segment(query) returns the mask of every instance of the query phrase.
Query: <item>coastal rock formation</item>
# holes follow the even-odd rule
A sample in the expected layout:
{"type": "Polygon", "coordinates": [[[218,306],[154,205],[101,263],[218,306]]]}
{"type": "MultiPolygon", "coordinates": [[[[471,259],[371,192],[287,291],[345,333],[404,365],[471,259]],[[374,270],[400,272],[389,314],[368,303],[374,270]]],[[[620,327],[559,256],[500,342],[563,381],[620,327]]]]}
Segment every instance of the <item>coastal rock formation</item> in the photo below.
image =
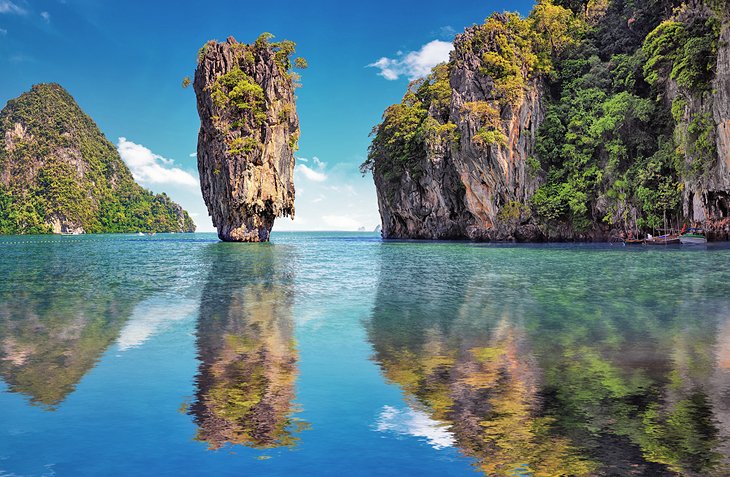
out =
{"type": "MultiPolygon", "coordinates": [[[[286,41],[269,43],[270,35],[264,34],[254,43],[250,45],[239,43],[231,37],[224,43],[208,42],[201,50],[193,84],[197,98],[197,106],[201,122],[197,152],[202,194],[221,240],[228,241],[267,242],[275,217],[294,217],[294,186],[293,181],[294,153],[299,135],[299,124],[295,106],[295,74],[290,72],[294,43],[286,41]]],[[[301,60],[296,59],[295,66],[301,65],[301,60]]]]}
{"type": "Polygon", "coordinates": [[[682,225],[705,227],[711,240],[730,238],[730,32],[727,1],[656,0],[590,2],[539,1],[526,19],[515,14],[495,14],[456,37],[449,62],[436,66],[428,77],[411,83],[401,103],[388,107],[376,129],[363,172],[373,171],[385,238],[500,240],[602,240],[679,229],[682,225]]]}
{"type": "Polygon", "coordinates": [[[496,14],[486,25],[472,27],[456,37],[450,63],[436,67],[428,78],[411,84],[403,102],[388,109],[371,148],[369,162],[364,165],[373,169],[382,221],[383,238],[451,239],[455,238],[488,239],[509,233],[494,227],[501,212],[523,202],[532,194],[536,185],[536,177],[529,175],[528,160],[533,150],[535,134],[543,116],[541,79],[529,77],[530,61],[517,44],[520,35],[510,28],[510,17],[496,14]],[[483,56],[497,51],[499,41],[504,41],[515,57],[508,77],[518,88],[495,79],[485,68],[483,56]],[[418,118],[422,126],[416,131],[405,131],[412,116],[418,118]],[[408,133],[419,138],[409,144],[408,133]]]}
{"type": "Polygon", "coordinates": [[[138,231],[159,232],[194,232],[195,225],[187,213],[165,194],[155,195],[138,185],[114,146],[107,140],[94,122],[80,108],[68,92],[59,84],[35,84],[31,90],[10,101],[0,113],[0,234],[134,232],[138,231]]]}

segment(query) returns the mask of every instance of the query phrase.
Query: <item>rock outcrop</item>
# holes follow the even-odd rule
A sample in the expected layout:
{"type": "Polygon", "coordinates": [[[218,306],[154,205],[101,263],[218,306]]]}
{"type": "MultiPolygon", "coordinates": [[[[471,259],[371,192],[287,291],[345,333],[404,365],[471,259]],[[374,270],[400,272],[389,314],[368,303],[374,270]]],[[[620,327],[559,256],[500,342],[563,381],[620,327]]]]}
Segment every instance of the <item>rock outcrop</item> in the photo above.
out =
{"type": "Polygon", "coordinates": [[[0,113],[0,233],[10,234],[57,233],[111,233],[144,231],[153,232],[194,232],[195,225],[187,213],[165,194],[155,195],[138,185],[114,146],[105,137],[91,118],[84,113],[69,93],[57,84],[37,84],[29,91],[10,101],[0,113]]]}
{"type": "Polygon", "coordinates": [[[293,152],[296,148],[299,132],[299,124],[295,106],[295,75],[289,71],[292,66],[289,57],[294,52],[292,42],[269,43],[267,35],[263,35],[251,45],[239,43],[231,37],[225,43],[209,42],[201,50],[194,81],[201,124],[198,140],[197,156],[203,197],[222,241],[267,242],[275,217],[294,216],[293,152]]]}
{"type": "Polygon", "coordinates": [[[538,2],[527,19],[514,14],[495,14],[456,37],[449,62],[435,67],[427,78],[411,83],[402,102],[386,109],[361,170],[374,173],[384,238],[497,240],[602,240],[653,233],[684,225],[705,227],[710,239],[730,239],[730,26],[727,1],[690,0],[678,7],[674,0],[623,2],[610,0],[594,11],[566,2],[538,2]]]}
{"type": "MultiPolygon", "coordinates": [[[[518,92],[504,90],[484,69],[482,55],[495,49],[494,36],[483,26],[474,26],[456,37],[450,63],[437,67],[426,80],[412,84],[402,104],[385,112],[384,122],[378,129],[383,144],[376,138],[371,149],[371,164],[377,189],[383,238],[454,239],[465,238],[479,240],[509,236],[513,232],[494,227],[499,214],[523,202],[535,190],[536,178],[530,175],[527,161],[532,153],[536,131],[543,114],[541,105],[542,85],[539,79],[528,78],[527,62],[518,57],[515,81],[527,85],[518,92]],[[393,140],[388,130],[402,127],[397,123],[402,108],[408,108],[422,115],[422,130],[415,132],[424,140],[402,154],[408,155],[403,166],[397,164],[399,151],[389,150],[383,143],[393,140]]],[[[508,22],[506,16],[496,15],[494,21],[499,29],[508,22]]],[[[514,39],[510,31],[505,36],[510,42],[514,39]]],[[[519,56],[518,48],[510,43],[510,47],[519,56]]],[[[531,233],[527,228],[522,233],[531,233]]]]}

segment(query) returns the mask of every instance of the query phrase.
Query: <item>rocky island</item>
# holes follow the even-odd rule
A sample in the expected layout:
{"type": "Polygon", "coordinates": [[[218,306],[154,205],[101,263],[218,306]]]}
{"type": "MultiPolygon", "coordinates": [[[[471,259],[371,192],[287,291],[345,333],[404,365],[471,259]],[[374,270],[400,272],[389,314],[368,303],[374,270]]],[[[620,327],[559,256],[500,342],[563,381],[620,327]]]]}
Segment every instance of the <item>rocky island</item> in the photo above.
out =
{"type": "Polygon", "coordinates": [[[373,171],[385,238],[499,240],[605,240],[614,235],[642,234],[683,224],[702,226],[710,238],[727,240],[730,230],[730,9],[725,1],[655,2],[560,1],[539,1],[527,18],[512,13],[496,14],[456,36],[449,62],[436,66],[428,77],[411,83],[401,103],[388,107],[376,129],[363,172],[373,171]]]}
{"type": "Polygon", "coordinates": [[[239,43],[232,36],[222,43],[210,41],[201,48],[193,82],[201,124],[199,133],[197,154],[202,194],[220,239],[224,241],[259,242],[268,241],[275,217],[294,216],[293,154],[297,147],[299,124],[295,104],[296,73],[290,71],[292,67],[306,67],[306,62],[300,58],[291,60],[295,45],[292,41],[271,42],[272,35],[264,33],[252,44],[239,43]]]}
{"type": "Polygon", "coordinates": [[[187,213],[164,193],[156,195],[138,185],[114,146],[105,137],[90,117],[85,114],[67,91],[58,84],[35,84],[31,90],[12,100],[0,112],[0,234],[84,233],[161,232],[195,232],[195,224],[187,213]]]}

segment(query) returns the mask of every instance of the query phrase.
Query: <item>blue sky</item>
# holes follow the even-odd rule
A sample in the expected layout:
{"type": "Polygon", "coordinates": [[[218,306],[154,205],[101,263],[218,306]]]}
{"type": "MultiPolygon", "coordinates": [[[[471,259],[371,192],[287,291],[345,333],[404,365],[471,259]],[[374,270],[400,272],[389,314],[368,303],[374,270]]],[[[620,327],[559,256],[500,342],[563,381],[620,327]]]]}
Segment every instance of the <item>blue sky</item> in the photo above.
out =
{"type": "Polygon", "coordinates": [[[192,88],[181,89],[182,78],[193,74],[198,49],[209,39],[224,40],[231,35],[241,42],[251,42],[264,30],[297,43],[297,54],[307,58],[310,67],[303,71],[297,104],[302,133],[295,177],[297,220],[277,219],[275,230],[320,230],[374,228],[379,221],[372,177],[361,177],[356,167],[366,158],[370,129],[378,123],[385,107],[400,100],[410,77],[423,73],[429,64],[446,55],[454,34],[475,23],[481,23],[491,12],[507,10],[527,13],[533,2],[446,1],[442,0],[345,2],[341,1],[242,1],[238,2],[42,0],[0,0],[0,101],[5,102],[40,82],[57,82],[66,88],[120,151],[140,183],[156,192],[165,191],[192,213],[200,231],[213,231],[197,185],[196,146],[199,123],[192,88]]]}

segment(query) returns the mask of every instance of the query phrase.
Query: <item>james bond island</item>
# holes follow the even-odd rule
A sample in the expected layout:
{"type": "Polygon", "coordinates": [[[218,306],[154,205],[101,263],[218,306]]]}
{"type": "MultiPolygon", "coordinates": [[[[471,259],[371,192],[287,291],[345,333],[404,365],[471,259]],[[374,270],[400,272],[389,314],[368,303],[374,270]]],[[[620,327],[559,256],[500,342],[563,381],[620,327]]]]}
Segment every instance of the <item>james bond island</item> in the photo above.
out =
{"type": "Polygon", "coordinates": [[[365,4],[321,0],[217,3],[104,2],[0,0],[0,92],[7,103],[0,112],[0,477],[256,476],[283,477],[730,477],[730,5],[727,0],[551,0],[459,2],[373,0],[365,4]]]}
{"type": "Polygon", "coordinates": [[[271,34],[262,34],[252,45],[243,44],[230,37],[225,43],[207,42],[200,51],[193,84],[197,98],[197,105],[201,123],[198,139],[198,165],[203,196],[221,241],[267,242],[275,217],[294,217],[294,192],[293,173],[299,130],[294,94],[296,74],[289,70],[296,64],[304,64],[302,59],[291,60],[295,45],[292,41],[270,42],[271,34]]]}

